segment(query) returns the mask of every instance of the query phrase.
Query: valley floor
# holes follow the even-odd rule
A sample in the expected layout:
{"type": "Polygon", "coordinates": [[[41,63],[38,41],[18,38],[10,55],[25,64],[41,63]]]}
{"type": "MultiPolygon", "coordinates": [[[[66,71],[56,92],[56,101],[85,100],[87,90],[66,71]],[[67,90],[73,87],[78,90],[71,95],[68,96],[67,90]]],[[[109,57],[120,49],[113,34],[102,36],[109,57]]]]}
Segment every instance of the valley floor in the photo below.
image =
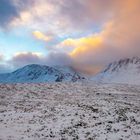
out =
{"type": "Polygon", "coordinates": [[[140,140],[140,86],[122,85],[115,85],[105,84],[103,85],[91,83],[54,83],[52,84],[18,84],[8,85],[1,84],[0,87],[0,140],[79,140],[140,140]]]}

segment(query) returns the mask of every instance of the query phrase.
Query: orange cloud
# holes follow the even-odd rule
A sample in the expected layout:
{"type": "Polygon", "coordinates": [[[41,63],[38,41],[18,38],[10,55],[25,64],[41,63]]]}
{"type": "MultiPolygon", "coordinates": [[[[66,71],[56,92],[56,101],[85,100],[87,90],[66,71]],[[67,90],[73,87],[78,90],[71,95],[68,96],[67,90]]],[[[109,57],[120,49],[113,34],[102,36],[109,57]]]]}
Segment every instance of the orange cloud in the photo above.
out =
{"type": "Polygon", "coordinates": [[[51,40],[53,38],[51,36],[47,36],[41,32],[39,31],[35,31],[32,33],[34,37],[40,40],[46,41],[47,42],[51,40]]]}
{"type": "Polygon", "coordinates": [[[94,51],[94,49],[98,49],[99,45],[103,42],[103,40],[102,36],[98,35],[94,35],[87,37],[74,40],[73,39],[73,44],[75,47],[75,49],[71,52],[70,53],[71,56],[73,57],[81,53],[84,53],[90,49],[88,48],[92,48],[94,51]]]}
{"type": "Polygon", "coordinates": [[[91,47],[90,46],[94,48],[94,49],[99,47],[96,47],[103,42],[103,40],[102,36],[98,34],[93,34],[95,35],[92,35],[85,37],[75,39],[69,38],[65,40],[56,46],[58,49],[66,50],[64,51],[70,53],[68,54],[72,56],[72,55],[74,56],[77,52],[81,51],[80,50],[84,52],[89,48],[87,47],[91,47]]]}
{"type": "Polygon", "coordinates": [[[100,51],[102,51],[102,45],[104,42],[104,37],[102,32],[99,34],[94,34],[89,36],[76,39],[69,38],[60,43],[57,47],[62,49],[66,49],[67,54],[69,55],[72,60],[72,66],[76,69],[82,71],[80,72],[97,73],[101,68],[101,66],[100,65],[96,65],[95,62],[97,60],[97,56],[96,55],[100,54],[100,51]],[[72,49],[69,49],[70,48],[72,49]]]}
{"type": "Polygon", "coordinates": [[[70,38],[65,40],[61,43],[59,44],[60,48],[66,49],[67,48],[72,48],[67,50],[67,52],[72,59],[73,61],[73,66],[79,70],[88,72],[89,73],[95,73],[105,65],[117,59],[124,57],[140,56],[140,27],[139,29],[140,22],[140,14],[139,16],[140,8],[139,10],[140,1],[138,0],[125,0],[123,1],[119,0],[114,2],[114,13],[113,18],[112,18],[105,23],[102,29],[102,31],[97,34],[94,34],[89,36],[76,39],[72,39],[70,38]]]}
{"type": "Polygon", "coordinates": [[[78,39],[74,42],[78,42],[75,47],[71,53],[70,51],[70,55],[73,59],[75,63],[74,66],[78,66],[76,67],[81,70],[87,67],[91,69],[91,72],[93,68],[93,73],[95,72],[94,70],[99,68],[106,64],[107,64],[114,60],[126,57],[139,56],[140,54],[140,27],[139,29],[140,21],[140,14],[139,16],[140,8],[139,10],[140,1],[138,0],[133,0],[135,1],[129,0],[126,0],[122,1],[116,1],[116,5],[114,9],[114,15],[112,19],[107,22],[106,23],[103,29],[98,35],[94,35],[90,37],[86,37],[83,39],[78,39]]]}

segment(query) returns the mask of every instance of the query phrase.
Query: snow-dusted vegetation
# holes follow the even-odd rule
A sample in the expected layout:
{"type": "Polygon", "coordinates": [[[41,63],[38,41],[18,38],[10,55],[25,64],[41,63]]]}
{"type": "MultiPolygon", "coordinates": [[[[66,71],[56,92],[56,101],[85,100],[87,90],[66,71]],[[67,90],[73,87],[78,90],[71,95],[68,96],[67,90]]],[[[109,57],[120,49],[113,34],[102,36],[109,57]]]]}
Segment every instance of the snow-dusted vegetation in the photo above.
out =
{"type": "Polygon", "coordinates": [[[103,85],[91,83],[61,83],[45,84],[1,84],[0,87],[0,140],[67,140],[123,140],[140,140],[140,86],[121,85],[117,85],[103,84],[103,85]]]}

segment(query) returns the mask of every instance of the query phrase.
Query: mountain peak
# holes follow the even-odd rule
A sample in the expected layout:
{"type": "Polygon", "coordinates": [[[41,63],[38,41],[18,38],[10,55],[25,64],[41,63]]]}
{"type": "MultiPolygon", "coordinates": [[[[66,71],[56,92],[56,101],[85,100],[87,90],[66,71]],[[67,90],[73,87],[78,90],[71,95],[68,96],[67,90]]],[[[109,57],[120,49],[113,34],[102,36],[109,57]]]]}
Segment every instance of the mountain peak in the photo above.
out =
{"type": "Polygon", "coordinates": [[[138,57],[132,57],[134,58],[129,58],[121,59],[121,60],[110,63],[103,71],[96,75],[93,79],[94,80],[98,82],[115,83],[127,83],[136,84],[140,84],[140,58],[138,57]]]}
{"type": "Polygon", "coordinates": [[[54,66],[52,67],[44,65],[33,64],[22,67],[11,73],[5,74],[1,74],[0,77],[0,82],[5,83],[24,83],[29,82],[33,83],[44,82],[67,82],[65,81],[74,82],[79,81],[85,79],[85,77],[81,74],[76,71],[70,67],[64,66],[54,66]]]}
{"type": "Polygon", "coordinates": [[[110,71],[108,72],[113,72],[121,70],[122,67],[125,68],[129,65],[139,65],[140,63],[140,58],[138,57],[132,57],[134,58],[129,58],[121,59],[118,61],[113,62],[108,65],[103,72],[105,72],[103,73],[110,71]]]}

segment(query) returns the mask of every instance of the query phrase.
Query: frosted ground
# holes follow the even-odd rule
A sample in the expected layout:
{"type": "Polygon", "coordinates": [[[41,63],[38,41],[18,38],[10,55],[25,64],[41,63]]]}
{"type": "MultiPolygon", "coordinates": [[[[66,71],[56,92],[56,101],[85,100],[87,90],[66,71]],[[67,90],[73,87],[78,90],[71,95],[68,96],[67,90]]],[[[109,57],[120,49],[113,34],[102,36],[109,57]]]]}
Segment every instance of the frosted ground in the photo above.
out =
{"type": "Polygon", "coordinates": [[[89,83],[56,83],[52,84],[15,84],[9,85],[1,84],[0,87],[0,140],[79,140],[140,140],[140,86],[124,85],[118,85],[102,84],[104,85],[89,83]]]}

